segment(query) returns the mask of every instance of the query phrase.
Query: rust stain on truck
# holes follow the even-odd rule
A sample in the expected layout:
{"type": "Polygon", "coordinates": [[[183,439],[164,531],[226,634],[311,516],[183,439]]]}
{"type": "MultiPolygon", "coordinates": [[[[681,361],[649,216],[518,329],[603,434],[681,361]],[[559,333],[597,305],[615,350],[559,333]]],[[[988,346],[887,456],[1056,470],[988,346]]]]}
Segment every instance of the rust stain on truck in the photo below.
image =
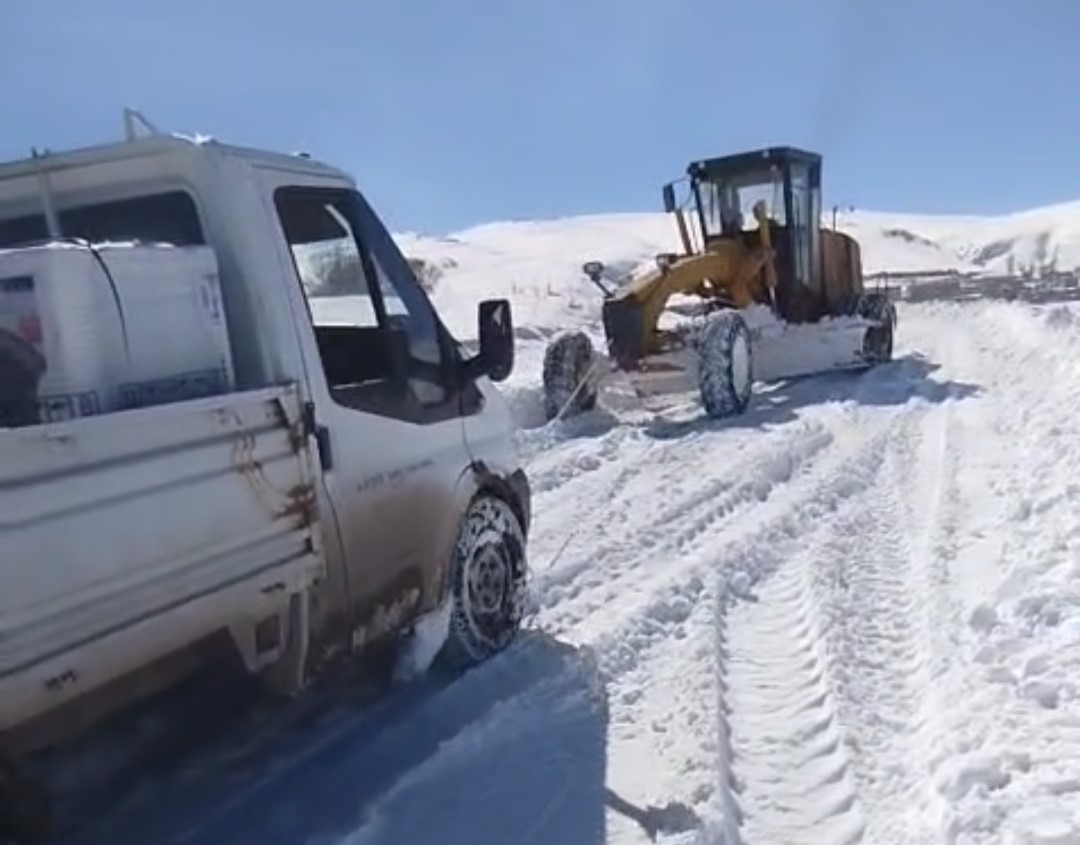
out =
{"type": "Polygon", "coordinates": [[[279,490],[267,478],[263,464],[256,456],[257,438],[253,435],[249,434],[234,440],[230,462],[233,469],[243,478],[261,506],[276,519],[288,518],[294,515],[300,515],[305,517],[311,513],[311,503],[314,498],[314,489],[310,483],[301,483],[287,490],[279,490]]]}
{"type": "MultiPolygon", "coordinates": [[[[299,527],[310,525],[316,521],[317,495],[314,484],[304,471],[304,481],[285,490],[278,489],[267,477],[263,463],[257,456],[257,435],[250,433],[236,439],[232,446],[231,465],[245,480],[262,507],[276,520],[295,521],[299,527]]],[[[308,443],[302,418],[290,416],[280,403],[276,403],[268,413],[269,417],[276,425],[279,433],[284,430],[290,455],[301,462],[308,443]]]]}
{"type": "Polygon", "coordinates": [[[314,484],[299,484],[291,488],[287,494],[287,502],[284,507],[275,513],[275,519],[287,519],[298,516],[300,525],[309,525],[314,523],[316,519],[317,498],[314,484]]]}

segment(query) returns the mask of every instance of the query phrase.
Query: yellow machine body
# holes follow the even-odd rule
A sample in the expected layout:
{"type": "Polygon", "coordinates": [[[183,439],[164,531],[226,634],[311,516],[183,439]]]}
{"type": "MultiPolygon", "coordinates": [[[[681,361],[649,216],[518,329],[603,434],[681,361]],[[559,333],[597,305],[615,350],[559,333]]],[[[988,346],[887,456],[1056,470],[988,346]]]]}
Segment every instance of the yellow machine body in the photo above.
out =
{"type": "Polygon", "coordinates": [[[843,314],[864,289],[859,245],[849,236],[820,227],[820,156],[788,148],[778,148],[695,163],[688,168],[700,245],[695,248],[685,210],[674,206],[672,186],[665,186],[665,206],[674,216],[684,252],[658,256],[656,267],[614,290],[604,306],[604,324],[610,350],[622,367],[632,369],[636,360],[670,349],[673,336],[659,329],[660,319],[673,295],[698,297],[711,307],[743,310],[757,303],[771,309],[780,321],[797,324],[817,322],[823,317],[843,314]],[[752,203],[753,228],[714,222],[719,217],[711,207],[724,190],[730,199],[734,187],[769,185],[770,178],[780,201],[771,211],[764,199],[752,203]]]}

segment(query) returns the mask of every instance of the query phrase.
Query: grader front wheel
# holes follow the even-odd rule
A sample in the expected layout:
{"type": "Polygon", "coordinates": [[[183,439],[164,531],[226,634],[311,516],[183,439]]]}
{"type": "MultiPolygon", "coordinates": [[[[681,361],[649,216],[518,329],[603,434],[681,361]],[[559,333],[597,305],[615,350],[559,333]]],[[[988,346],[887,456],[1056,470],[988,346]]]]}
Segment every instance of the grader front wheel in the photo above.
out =
{"type": "Polygon", "coordinates": [[[707,417],[718,419],[738,415],[745,411],[750,401],[753,379],[753,362],[750,332],[742,316],[734,311],[724,311],[711,316],[697,337],[698,379],[701,398],[707,417]]]}
{"type": "Polygon", "coordinates": [[[565,417],[591,410],[596,406],[597,396],[594,384],[589,381],[595,360],[595,356],[591,340],[583,332],[571,332],[562,335],[550,344],[545,353],[543,368],[544,406],[546,419],[551,420],[560,415],[565,417]]]}

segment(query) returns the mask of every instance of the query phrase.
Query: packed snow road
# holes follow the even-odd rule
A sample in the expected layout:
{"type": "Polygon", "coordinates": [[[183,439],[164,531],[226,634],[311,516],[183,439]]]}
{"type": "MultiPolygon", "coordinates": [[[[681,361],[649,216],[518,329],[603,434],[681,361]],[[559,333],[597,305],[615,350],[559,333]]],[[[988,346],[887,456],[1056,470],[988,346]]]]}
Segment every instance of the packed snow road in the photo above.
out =
{"type": "MultiPolygon", "coordinates": [[[[759,400],[749,417],[727,425],[688,425],[680,437],[667,438],[657,426],[618,424],[603,432],[582,427],[551,445],[538,435],[533,468],[551,487],[540,496],[535,560],[559,556],[538,578],[539,619],[547,631],[595,649],[609,695],[608,786],[642,805],[688,804],[701,821],[685,841],[739,841],[747,843],[1080,842],[1080,704],[1074,672],[1080,640],[1080,502],[1076,500],[1080,426],[1073,413],[1080,387],[1080,320],[1070,308],[986,305],[910,307],[902,312],[898,361],[872,373],[805,380],[759,400]],[[560,555],[567,531],[577,534],[560,555]]],[[[640,825],[609,811],[610,841],[643,841],[640,825]]]]}
{"type": "Polygon", "coordinates": [[[512,397],[525,426],[521,438],[535,487],[531,628],[507,654],[458,679],[433,677],[360,705],[354,689],[319,691],[309,703],[249,715],[173,763],[146,770],[105,817],[79,825],[68,841],[238,842],[297,843],[735,843],[1080,843],[1080,416],[1080,310],[1001,304],[916,305],[901,309],[897,361],[871,372],[805,379],[761,393],[746,416],[722,424],[703,422],[693,405],[656,417],[614,390],[600,410],[548,427],[536,417],[539,341],[524,350],[512,397]]]}

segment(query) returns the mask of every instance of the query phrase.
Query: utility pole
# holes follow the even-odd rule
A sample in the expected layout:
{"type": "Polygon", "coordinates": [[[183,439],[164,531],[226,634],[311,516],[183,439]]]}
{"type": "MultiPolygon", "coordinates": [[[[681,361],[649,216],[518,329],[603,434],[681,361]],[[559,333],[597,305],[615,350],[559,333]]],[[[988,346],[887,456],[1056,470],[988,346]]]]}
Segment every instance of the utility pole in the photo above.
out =
{"type": "MultiPolygon", "coordinates": [[[[835,233],[837,227],[837,216],[839,205],[835,203],[832,207],[832,228],[835,233]]],[[[850,205],[844,210],[848,213],[854,213],[854,205],[850,205]]]]}

